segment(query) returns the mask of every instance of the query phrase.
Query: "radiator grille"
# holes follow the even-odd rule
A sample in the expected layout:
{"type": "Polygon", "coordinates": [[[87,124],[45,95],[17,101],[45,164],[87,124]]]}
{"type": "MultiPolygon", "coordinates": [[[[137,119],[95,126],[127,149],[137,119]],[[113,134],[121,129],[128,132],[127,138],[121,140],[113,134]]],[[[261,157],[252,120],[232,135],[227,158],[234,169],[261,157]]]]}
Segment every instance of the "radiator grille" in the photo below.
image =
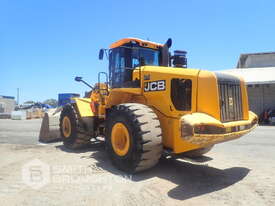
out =
{"type": "Polygon", "coordinates": [[[240,85],[240,81],[232,81],[232,77],[231,79],[225,79],[218,81],[219,89],[220,103],[220,107],[221,121],[224,122],[234,121],[241,120],[243,119],[242,100],[241,90],[240,85]]]}

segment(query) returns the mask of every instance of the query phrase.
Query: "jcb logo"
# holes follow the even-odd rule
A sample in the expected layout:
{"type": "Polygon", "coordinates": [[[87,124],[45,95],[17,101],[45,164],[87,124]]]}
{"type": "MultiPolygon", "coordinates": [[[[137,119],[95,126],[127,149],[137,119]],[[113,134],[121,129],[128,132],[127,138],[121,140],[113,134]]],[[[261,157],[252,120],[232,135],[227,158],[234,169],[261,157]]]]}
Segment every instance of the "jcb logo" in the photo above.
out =
{"type": "Polygon", "coordinates": [[[154,91],[164,91],[166,89],[166,85],[165,80],[158,80],[160,81],[145,82],[144,85],[144,90],[145,92],[154,91]]]}

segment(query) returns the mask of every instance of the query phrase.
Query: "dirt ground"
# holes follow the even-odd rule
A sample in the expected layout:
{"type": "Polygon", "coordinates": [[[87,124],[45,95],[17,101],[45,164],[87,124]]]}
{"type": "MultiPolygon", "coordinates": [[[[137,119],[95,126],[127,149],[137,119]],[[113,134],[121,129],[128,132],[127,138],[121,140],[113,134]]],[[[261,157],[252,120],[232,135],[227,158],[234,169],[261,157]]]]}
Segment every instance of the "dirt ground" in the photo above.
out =
{"type": "Polygon", "coordinates": [[[1,205],[108,205],[130,206],[135,205],[223,205],[271,205],[275,205],[275,126],[259,127],[251,133],[237,140],[216,145],[207,155],[208,162],[195,163],[179,160],[163,160],[153,169],[131,176],[117,170],[110,163],[102,145],[96,143],[89,149],[78,151],[70,151],[64,148],[62,143],[40,144],[37,140],[41,120],[18,121],[14,120],[0,120],[0,199],[1,205]]]}

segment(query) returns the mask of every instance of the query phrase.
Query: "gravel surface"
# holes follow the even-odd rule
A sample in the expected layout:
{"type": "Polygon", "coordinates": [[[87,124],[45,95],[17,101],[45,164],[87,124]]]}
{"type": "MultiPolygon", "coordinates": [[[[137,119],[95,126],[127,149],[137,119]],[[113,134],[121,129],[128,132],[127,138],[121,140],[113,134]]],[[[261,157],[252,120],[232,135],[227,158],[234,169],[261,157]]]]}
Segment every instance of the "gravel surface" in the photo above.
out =
{"type": "Polygon", "coordinates": [[[48,144],[41,144],[37,142],[41,120],[28,120],[24,121],[8,120],[0,120],[0,199],[1,205],[108,205],[123,205],[127,206],[136,205],[232,205],[258,205],[275,205],[275,181],[274,177],[275,165],[275,126],[262,126],[240,139],[217,145],[207,154],[209,161],[200,163],[195,163],[179,160],[163,160],[153,169],[131,176],[117,170],[110,163],[102,145],[96,144],[85,150],[71,151],[64,148],[60,142],[48,144]]]}

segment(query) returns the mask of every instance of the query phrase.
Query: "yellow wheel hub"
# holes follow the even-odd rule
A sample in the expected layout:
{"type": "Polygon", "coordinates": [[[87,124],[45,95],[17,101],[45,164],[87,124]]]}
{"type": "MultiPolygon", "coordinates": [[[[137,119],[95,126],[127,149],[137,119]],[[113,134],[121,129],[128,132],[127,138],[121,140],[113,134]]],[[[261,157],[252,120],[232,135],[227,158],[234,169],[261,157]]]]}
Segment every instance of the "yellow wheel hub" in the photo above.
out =
{"type": "Polygon", "coordinates": [[[130,145],[130,138],[128,130],[125,125],[121,123],[117,123],[113,126],[111,134],[111,141],[113,149],[117,155],[122,156],[126,155],[129,149],[130,145]]]}
{"type": "Polygon", "coordinates": [[[69,117],[65,116],[63,119],[62,126],[63,135],[67,138],[71,135],[71,123],[69,117]]]}

